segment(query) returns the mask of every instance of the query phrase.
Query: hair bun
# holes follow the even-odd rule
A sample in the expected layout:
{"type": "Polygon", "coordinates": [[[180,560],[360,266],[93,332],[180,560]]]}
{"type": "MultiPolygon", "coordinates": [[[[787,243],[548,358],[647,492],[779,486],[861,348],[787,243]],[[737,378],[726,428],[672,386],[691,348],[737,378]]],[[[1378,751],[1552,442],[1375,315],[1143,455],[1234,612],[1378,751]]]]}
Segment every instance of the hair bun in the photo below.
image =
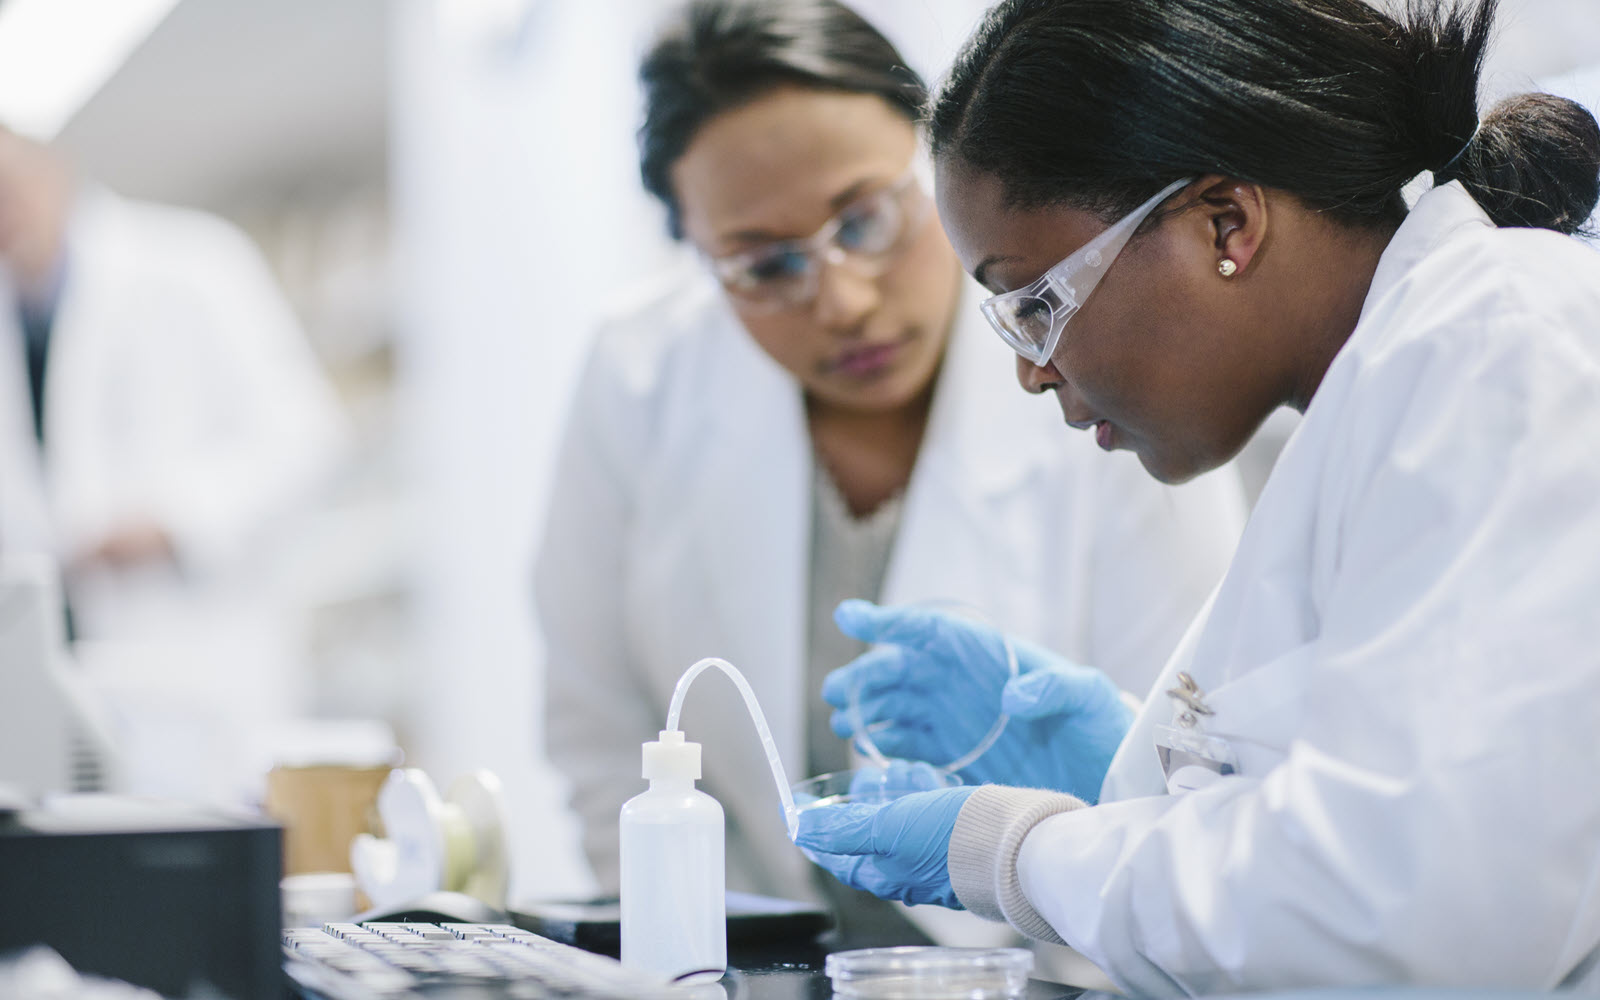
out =
{"type": "Polygon", "coordinates": [[[1473,138],[1453,161],[1435,171],[1436,184],[1458,179],[1497,225],[1546,228],[1569,234],[1580,231],[1600,199],[1600,126],[1587,110],[1570,100],[1546,93],[1528,93],[1502,100],[1489,110],[1473,138]]]}

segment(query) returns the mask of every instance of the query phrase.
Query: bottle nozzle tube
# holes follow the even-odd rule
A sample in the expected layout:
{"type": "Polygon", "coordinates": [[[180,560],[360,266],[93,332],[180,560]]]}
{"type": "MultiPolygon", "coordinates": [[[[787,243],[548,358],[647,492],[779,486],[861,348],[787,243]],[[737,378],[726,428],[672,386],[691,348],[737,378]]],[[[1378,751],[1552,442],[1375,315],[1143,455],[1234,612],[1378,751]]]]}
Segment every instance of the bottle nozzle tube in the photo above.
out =
{"type": "Polygon", "coordinates": [[[690,684],[705,670],[714,666],[723,671],[735,685],[742,697],[760,738],[783,806],[787,830],[791,841],[798,835],[798,812],[794,803],[792,791],[769,727],[754,693],[747,680],[737,668],[721,658],[711,657],[698,661],[685,671],[676,685],[670,704],[665,728],[669,731],[677,731],[683,702],[690,684]]]}

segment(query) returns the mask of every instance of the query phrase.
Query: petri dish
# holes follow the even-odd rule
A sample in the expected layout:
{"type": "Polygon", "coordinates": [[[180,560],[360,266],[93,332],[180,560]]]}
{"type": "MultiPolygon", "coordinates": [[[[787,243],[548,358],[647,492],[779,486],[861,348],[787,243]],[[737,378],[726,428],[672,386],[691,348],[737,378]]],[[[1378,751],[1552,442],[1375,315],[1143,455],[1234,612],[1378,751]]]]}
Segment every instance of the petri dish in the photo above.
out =
{"type": "MultiPolygon", "coordinates": [[[[865,726],[860,704],[861,690],[859,684],[852,693],[849,709],[851,720],[855,731],[854,744],[859,751],[874,767],[887,768],[894,762],[878,748],[871,734],[889,723],[865,726]]],[[[952,774],[972,764],[991,748],[1005,730],[1010,717],[997,707],[995,722],[972,749],[952,760],[943,763],[929,762],[942,771],[952,774]]],[[[909,606],[945,611],[983,625],[993,625],[988,616],[974,606],[957,601],[935,599],[914,602],[909,606]]],[[[1018,677],[1019,669],[1015,648],[1005,632],[997,630],[1003,644],[1010,678],[1018,677]]]]}
{"type": "Polygon", "coordinates": [[[1024,997],[1033,963],[1033,953],[1023,948],[966,948],[935,946],[915,946],[853,950],[827,955],[824,970],[831,980],[834,996],[870,1000],[1007,1000],[1024,997]]]}
{"type": "Polygon", "coordinates": [[[959,776],[920,762],[891,761],[884,767],[872,766],[824,774],[800,782],[791,787],[796,809],[852,803],[883,804],[909,793],[955,786],[964,784],[959,776]]]}

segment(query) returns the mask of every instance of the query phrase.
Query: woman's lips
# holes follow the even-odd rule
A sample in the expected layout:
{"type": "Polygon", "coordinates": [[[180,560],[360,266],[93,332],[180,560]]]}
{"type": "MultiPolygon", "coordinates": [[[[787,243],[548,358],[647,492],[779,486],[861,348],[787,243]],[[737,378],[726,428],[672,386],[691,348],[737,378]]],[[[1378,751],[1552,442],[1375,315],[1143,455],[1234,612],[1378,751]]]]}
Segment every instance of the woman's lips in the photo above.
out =
{"type": "Polygon", "coordinates": [[[1115,428],[1109,421],[1104,419],[1078,420],[1067,419],[1068,425],[1074,429],[1092,432],[1098,446],[1107,451],[1113,451],[1115,428]]]}
{"type": "Polygon", "coordinates": [[[856,377],[864,377],[878,374],[891,366],[905,341],[893,342],[852,349],[839,355],[833,360],[831,367],[835,372],[856,377]]]}
{"type": "Polygon", "coordinates": [[[1102,420],[1094,424],[1095,439],[1098,446],[1108,452],[1113,450],[1113,427],[1108,421],[1102,420]]]}

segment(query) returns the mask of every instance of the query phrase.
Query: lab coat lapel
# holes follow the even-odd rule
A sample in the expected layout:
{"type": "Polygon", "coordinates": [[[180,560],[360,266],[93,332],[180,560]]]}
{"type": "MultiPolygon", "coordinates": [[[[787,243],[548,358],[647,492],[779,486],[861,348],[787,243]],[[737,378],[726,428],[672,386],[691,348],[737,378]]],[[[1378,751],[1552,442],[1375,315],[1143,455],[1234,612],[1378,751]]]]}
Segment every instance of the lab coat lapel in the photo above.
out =
{"type": "Polygon", "coordinates": [[[93,199],[85,198],[79,207],[73,223],[73,233],[95,232],[78,240],[79,245],[101,246],[97,253],[73,252],[67,280],[56,309],[47,382],[45,411],[47,482],[63,544],[78,549],[109,530],[116,509],[130,505],[125,489],[113,486],[123,468],[142,457],[128,450],[129,442],[137,436],[139,415],[126,405],[127,387],[141,381],[141,373],[124,371],[114,378],[115,367],[131,360],[107,334],[112,330],[129,328],[130,318],[106,316],[100,302],[121,300],[120,296],[98,291],[113,282],[118,260],[105,258],[121,251],[93,199]]]}
{"type": "Polygon", "coordinates": [[[8,281],[0,273],[0,552],[19,551],[52,552],[54,548],[44,484],[41,457],[33,431],[26,371],[23,362],[22,334],[16,314],[15,298],[8,281]]]}
{"type": "Polygon", "coordinates": [[[812,459],[800,392],[793,379],[755,345],[742,329],[729,329],[733,344],[723,359],[724,371],[712,382],[719,386],[720,425],[707,466],[710,471],[704,484],[705,540],[718,635],[726,637],[727,649],[718,653],[747,674],[765,712],[782,758],[796,767],[805,760],[802,709],[791,694],[803,685],[804,629],[809,542],[812,459]]]}
{"type": "MultiPolygon", "coordinates": [[[[969,284],[957,309],[956,324],[939,378],[930,420],[906,499],[900,528],[885,579],[881,600],[891,603],[938,598],[986,608],[1031,608],[1036,601],[1029,595],[1013,592],[1026,574],[1004,572],[1000,567],[1017,564],[999,556],[1017,546],[1037,544],[1036,532],[1004,515],[1006,498],[1025,487],[1045,456],[1038,453],[1036,434],[996,435],[992,427],[1036,425],[1039,416],[1020,412],[1042,401],[1028,398],[1012,377],[1014,358],[989,329],[974,304],[975,287],[969,284]],[[995,411],[1020,413],[1017,422],[994,417],[995,411]]],[[[1011,628],[1022,628],[1032,623],[1008,619],[1002,613],[995,623],[1011,628]]]]}

